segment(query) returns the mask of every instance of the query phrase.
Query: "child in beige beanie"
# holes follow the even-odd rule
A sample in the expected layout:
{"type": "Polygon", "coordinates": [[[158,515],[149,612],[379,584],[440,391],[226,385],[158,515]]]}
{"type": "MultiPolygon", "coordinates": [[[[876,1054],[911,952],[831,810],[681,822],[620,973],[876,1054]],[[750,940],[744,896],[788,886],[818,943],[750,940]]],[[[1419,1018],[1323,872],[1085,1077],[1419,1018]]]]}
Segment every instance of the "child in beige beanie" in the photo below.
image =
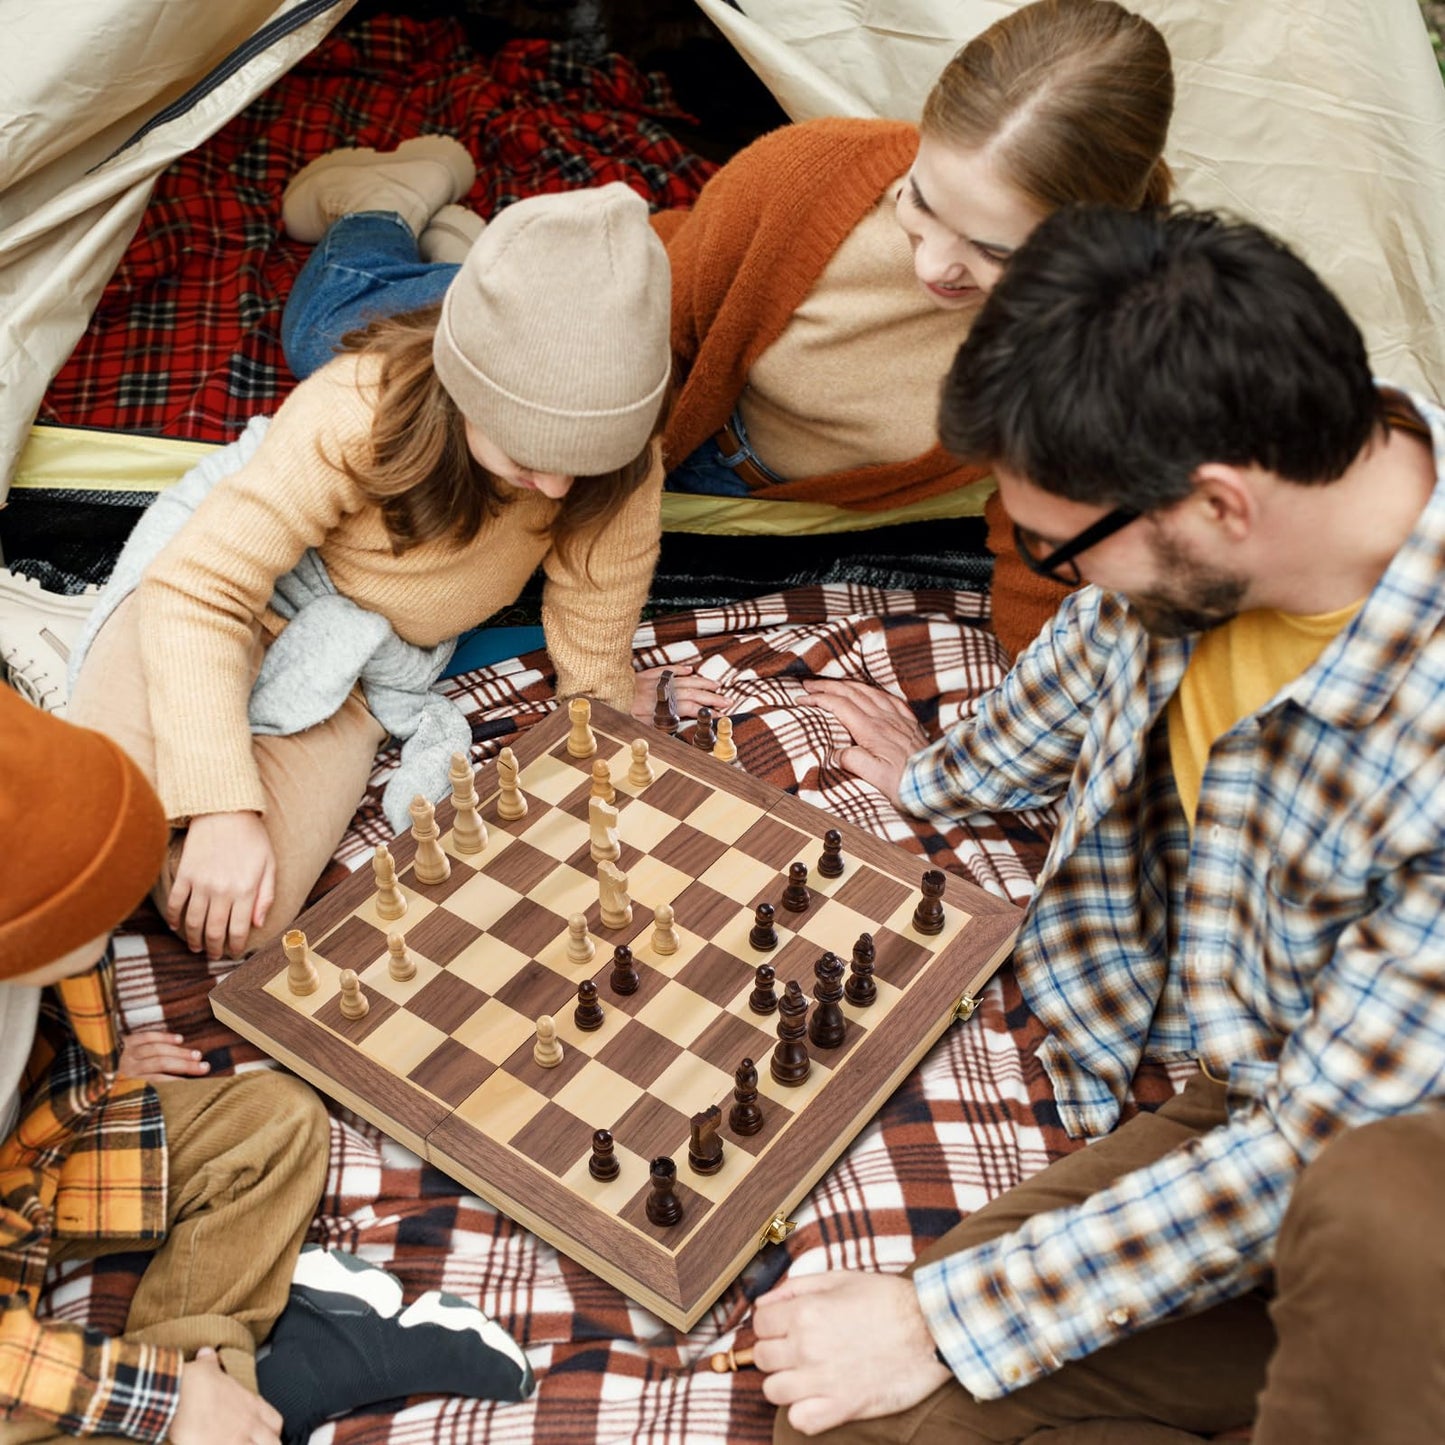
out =
{"type": "MultiPolygon", "coordinates": [[[[75,678],[69,717],[114,736],[154,782],[176,837],[155,894],[170,926],[211,959],[252,949],[290,926],[349,823],[388,731],[426,762],[470,746],[469,719],[431,689],[460,635],[513,603],[538,567],[545,575],[541,617],[559,696],[585,694],[650,719],[653,687],[633,674],[631,644],[659,548],[662,469],[656,437],[670,373],[668,265],[643,201],[622,184],[519,201],[494,218],[456,266],[418,266],[416,233],[471,184],[471,164],[457,143],[431,136],[383,156],[351,152],[315,163],[294,182],[284,204],[287,227],[321,241],[313,255],[368,243],[379,275],[388,242],[413,273],[366,294],[379,315],[301,383],[279,411],[179,485],[195,508],[170,527],[149,527],[134,591],[112,605],[75,678]]],[[[299,297],[303,322],[316,291],[299,297]]]]}

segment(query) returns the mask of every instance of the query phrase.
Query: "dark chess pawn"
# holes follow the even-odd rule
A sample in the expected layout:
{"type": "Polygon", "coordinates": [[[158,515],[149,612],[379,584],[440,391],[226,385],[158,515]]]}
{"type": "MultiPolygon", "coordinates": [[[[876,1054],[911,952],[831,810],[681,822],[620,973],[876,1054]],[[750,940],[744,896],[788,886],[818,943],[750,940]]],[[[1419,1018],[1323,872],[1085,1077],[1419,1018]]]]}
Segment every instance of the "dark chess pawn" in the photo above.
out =
{"type": "Polygon", "coordinates": [[[604,1012],[599,1000],[597,984],[588,978],[579,984],[577,994],[577,1004],[574,1010],[574,1022],[579,1029],[590,1032],[600,1028],[604,1021],[604,1012]]]}
{"type": "Polygon", "coordinates": [[[774,1048],[770,1065],[771,1076],[777,1083],[787,1086],[795,1086],[805,1081],[811,1069],[811,1059],[803,1040],[807,1032],[806,1017],[809,1005],[796,980],[789,980],[779,1006],[780,1018],[777,1026],[778,1042],[774,1048]]]}
{"type": "Polygon", "coordinates": [[[723,1163],[723,1141],[719,1133],[721,1110],[719,1105],[713,1104],[703,1111],[691,1117],[688,1159],[689,1165],[694,1172],[705,1175],[714,1174],[721,1170],[723,1163]]]}
{"type": "Polygon", "coordinates": [[[817,865],[819,876],[831,879],[839,877],[844,873],[844,862],[842,854],[842,833],[836,829],[827,829],[823,837],[823,849],[817,865]]]}
{"type": "Polygon", "coordinates": [[[814,998],[817,1005],[810,1018],[808,1036],[812,1043],[819,1049],[835,1049],[843,1044],[846,1028],[846,1020],[839,1005],[843,992],[844,964],[833,952],[824,952],[815,966],[814,998]]]}
{"type": "Polygon", "coordinates": [[[588,1168],[592,1177],[602,1182],[606,1182],[616,1178],[620,1172],[620,1164],[614,1153],[614,1142],[612,1134],[607,1129],[600,1129],[595,1131],[592,1137],[592,1152],[588,1168]]]}
{"type": "Polygon", "coordinates": [[[734,1102],[729,1113],[729,1126],[734,1133],[741,1136],[751,1136],[761,1131],[765,1120],[758,1104],[758,1074],[752,1058],[744,1058],[735,1072],[734,1102]]]}
{"type": "Polygon", "coordinates": [[[764,902],[758,905],[755,911],[755,922],[749,934],[749,943],[752,948],[759,951],[770,951],[778,946],[778,938],[775,925],[775,909],[771,903],[764,902]]]}
{"type": "Polygon", "coordinates": [[[711,752],[716,743],[712,709],[704,704],[698,708],[696,725],[692,737],[692,741],[695,747],[711,752]]]}
{"type": "Polygon", "coordinates": [[[646,1201],[645,1210],[648,1221],[660,1227],[671,1227],[680,1222],[683,1216],[683,1207],[675,1192],[677,1172],[675,1162],[667,1156],[658,1156],[651,1161],[649,1172],[651,1191],[646,1201]]]}
{"type": "Polygon", "coordinates": [[[765,1015],[773,1013],[779,1007],[775,984],[775,970],[771,964],[761,964],[755,970],[755,984],[748,1001],[749,1010],[756,1014],[765,1015]]]}
{"type": "Polygon", "coordinates": [[[797,913],[805,912],[811,906],[811,894],[807,885],[808,870],[806,863],[795,862],[789,866],[787,883],[782,896],[782,906],[789,911],[797,913]]]}
{"type": "Polygon", "coordinates": [[[921,878],[921,897],[914,911],[911,923],[917,932],[926,936],[936,935],[944,931],[945,915],[942,899],[946,881],[944,872],[937,870],[927,870],[921,878]]]}
{"type": "Polygon", "coordinates": [[[641,980],[634,965],[632,951],[628,945],[622,943],[614,949],[609,985],[613,993],[621,995],[629,995],[637,991],[641,980]]]}
{"type": "Polygon", "coordinates": [[[653,721],[654,728],[674,736],[680,728],[680,716],[677,710],[674,683],[674,676],[671,670],[664,670],[658,679],[653,721]]]}
{"type": "Polygon", "coordinates": [[[877,992],[873,977],[875,963],[875,946],[871,933],[864,932],[860,935],[853,949],[849,973],[844,990],[846,1000],[859,1008],[871,1006],[876,1000],[877,992]]]}

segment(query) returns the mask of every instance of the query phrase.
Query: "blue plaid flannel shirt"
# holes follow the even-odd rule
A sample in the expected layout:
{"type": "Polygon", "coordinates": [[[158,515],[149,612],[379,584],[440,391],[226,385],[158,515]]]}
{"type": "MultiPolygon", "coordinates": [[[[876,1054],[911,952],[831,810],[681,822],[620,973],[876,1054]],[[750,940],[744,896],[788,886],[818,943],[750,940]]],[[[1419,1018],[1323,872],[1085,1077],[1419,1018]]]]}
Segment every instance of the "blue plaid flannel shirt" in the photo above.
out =
{"type": "Polygon", "coordinates": [[[903,804],[923,816],[1036,808],[1063,799],[1060,825],[1016,945],[1017,974],[1027,1001],[1051,1032],[1041,1055],[1071,1133],[1107,1132],[1140,1060],[1195,1058],[1229,1083],[1230,1122],[1075,1206],[1039,1215],[1008,1235],[917,1270],[915,1289],[937,1343],[962,1384],[978,1399],[996,1398],[1177,1312],[1199,1310],[1268,1282],[1276,1234],[1299,1172],[1342,1131],[1445,1097],[1445,411],[1409,395],[1432,440],[1438,485],[1411,534],[1356,615],[1309,669],[1213,745],[1191,837],[1172,781],[1164,711],[1189,662],[1191,641],[1150,639],[1120,596],[1089,587],[1068,597],[1053,623],[970,719],[913,759],[903,778],[903,804]]]}

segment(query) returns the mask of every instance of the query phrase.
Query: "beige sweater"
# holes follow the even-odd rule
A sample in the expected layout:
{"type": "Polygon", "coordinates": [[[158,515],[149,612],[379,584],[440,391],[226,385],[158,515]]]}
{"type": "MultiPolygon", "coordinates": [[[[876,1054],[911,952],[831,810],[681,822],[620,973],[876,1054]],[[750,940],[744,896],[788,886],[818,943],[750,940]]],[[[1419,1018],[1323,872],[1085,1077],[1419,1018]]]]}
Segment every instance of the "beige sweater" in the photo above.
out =
{"type": "Polygon", "coordinates": [[[143,658],[155,737],[158,793],[173,823],[204,813],[265,809],[247,718],[257,628],[275,636],[285,624],[268,606],[275,584],[310,547],[318,550],[339,593],[387,618],[405,641],[428,647],[476,626],[515,599],[539,564],[544,567],[543,626],[561,697],[582,692],[629,711],[633,694],[631,643],[659,550],[661,464],[588,546],[576,548],[577,568],[568,568],[537,529],[551,520],[557,504],[522,490],[468,545],[435,540],[395,556],[379,511],[330,460],[367,443],[376,393],[365,380],[376,364],[347,354],[299,385],[277,413],[257,453],[243,470],[219,482],[147,571],[139,589],[143,658]]]}

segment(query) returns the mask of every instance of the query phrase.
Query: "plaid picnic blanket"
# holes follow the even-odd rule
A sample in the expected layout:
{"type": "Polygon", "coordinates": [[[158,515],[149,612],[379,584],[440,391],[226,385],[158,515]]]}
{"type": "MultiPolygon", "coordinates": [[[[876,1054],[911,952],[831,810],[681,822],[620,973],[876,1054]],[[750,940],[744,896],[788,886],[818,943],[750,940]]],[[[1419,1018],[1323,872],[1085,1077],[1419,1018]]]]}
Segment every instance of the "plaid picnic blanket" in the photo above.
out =
{"type": "Polygon", "coordinates": [[[664,125],[682,117],[661,75],[645,74],[616,54],[588,61],[565,42],[511,41],[486,58],[472,50],[458,21],[383,15],[340,29],[206,142],[175,162],[160,176],[139,228],[101,299],[91,325],[44,399],[39,418],[54,423],[228,441],[258,412],[272,411],[294,383],[279,351],[280,312],[309,250],[281,234],[281,194],[289,180],[307,161],[340,145],[388,149],[417,134],[445,131],[466,143],[480,171],[467,203],[484,217],[522,196],[624,181],[658,209],[690,205],[713,166],[678,144],[664,125]]]}
{"type": "MultiPolygon", "coordinates": [[[[419,1400],[363,1412],[328,1426],[312,1438],[321,1445],[435,1445],[453,1441],[579,1445],[636,1440],[657,1445],[764,1445],[773,1420],[756,1371],[721,1376],[706,1369],[706,1356],[745,1330],[750,1301],[790,1269],[811,1272],[834,1267],[898,1270],[964,1215],[1075,1147],[1059,1126],[1046,1079],[1034,1055],[1042,1036],[1007,969],[989,985],[972,1020],[951,1028],[796,1212],[797,1228],[784,1245],[770,1246],[688,1335],[661,1322],[345,1110],[334,1111],[331,1174],[312,1237],[389,1268],[402,1279],[408,1299],[430,1288],[448,1289],[476,1302],[519,1338],[541,1379],[533,1400],[505,1408],[467,1399],[419,1400]]],[[[887,592],[849,586],[811,588],[657,620],[637,633],[637,665],[688,662],[744,699],[733,733],[746,770],[919,852],[1001,896],[1022,902],[1043,855],[1050,820],[1041,814],[968,818],[943,831],[899,815],[879,793],[838,771],[831,756],[847,739],[802,690],[806,676],[829,676],[873,683],[909,700],[928,731],[946,726],[1001,677],[1001,658],[986,622],[987,599],[971,592],[887,592]]],[[[208,969],[146,911],[116,940],[120,999],[127,1028],[169,1026],[205,1050],[216,1074],[265,1066],[255,1049],[216,1023],[208,1008],[208,969]]],[[[551,685],[544,654],[536,653],[454,679],[453,691],[473,717],[477,756],[487,756],[547,710],[551,685]]],[[[54,1272],[45,1305],[54,1314],[120,1332],[143,1258],[125,1255],[54,1272]]],[[[387,837],[378,798],[396,755],[386,753],[321,889],[333,883],[387,837]]],[[[1136,1096],[1145,1103],[1162,1102],[1173,1086],[1160,1070],[1140,1076],[1136,1096]]]]}

